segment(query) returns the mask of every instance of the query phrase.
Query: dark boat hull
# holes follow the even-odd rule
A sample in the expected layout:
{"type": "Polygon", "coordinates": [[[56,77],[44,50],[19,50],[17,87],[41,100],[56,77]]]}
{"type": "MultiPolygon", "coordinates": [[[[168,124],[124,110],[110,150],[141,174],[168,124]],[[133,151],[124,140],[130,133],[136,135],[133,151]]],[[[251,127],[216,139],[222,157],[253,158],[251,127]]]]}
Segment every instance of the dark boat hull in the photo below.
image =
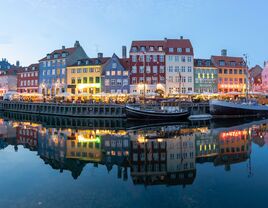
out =
{"type": "Polygon", "coordinates": [[[210,110],[210,114],[215,118],[231,118],[250,117],[255,117],[268,116],[268,107],[266,106],[252,105],[247,105],[233,103],[225,101],[219,101],[211,100],[209,106],[210,110]]]}
{"type": "Polygon", "coordinates": [[[189,112],[185,110],[185,111],[178,112],[174,113],[166,113],[154,112],[137,109],[126,107],[126,114],[128,119],[151,120],[161,120],[165,121],[170,120],[177,120],[175,121],[185,120],[188,118],[189,114],[189,112]]]}

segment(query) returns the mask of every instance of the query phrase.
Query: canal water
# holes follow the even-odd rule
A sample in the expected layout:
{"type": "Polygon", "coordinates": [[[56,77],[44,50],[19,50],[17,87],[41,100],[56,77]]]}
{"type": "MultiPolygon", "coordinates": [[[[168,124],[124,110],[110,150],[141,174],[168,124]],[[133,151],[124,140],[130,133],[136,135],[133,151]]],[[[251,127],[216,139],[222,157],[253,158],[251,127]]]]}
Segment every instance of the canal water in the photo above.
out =
{"type": "Polygon", "coordinates": [[[131,123],[124,120],[91,120],[17,114],[0,115],[0,207],[14,208],[49,207],[67,208],[96,207],[221,207],[266,207],[267,199],[268,182],[265,178],[268,174],[268,120],[234,120],[202,122],[144,123],[131,123]]]}

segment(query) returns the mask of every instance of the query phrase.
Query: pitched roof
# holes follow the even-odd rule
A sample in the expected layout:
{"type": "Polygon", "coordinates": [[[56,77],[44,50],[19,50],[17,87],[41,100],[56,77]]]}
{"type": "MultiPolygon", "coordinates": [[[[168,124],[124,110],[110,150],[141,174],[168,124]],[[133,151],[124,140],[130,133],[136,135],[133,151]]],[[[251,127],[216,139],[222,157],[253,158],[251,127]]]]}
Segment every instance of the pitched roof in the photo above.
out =
{"type": "Polygon", "coordinates": [[[69,66],[81,66],[96,65],[102,65],[106,63],[110,58],[111,57],[103,57],[101,58],[93,58],[81,59],[77,61],[72,65],[69,66]]]}
{"type": "Polygon", "coordinates": [[[212,59],[194,59],[194,67],[215,67],[214,63],[210,60],[212,59]]]}
{"type": "Polygon", "coordinates": [[[120,62],[123,67],[128,70],[130,65],[130,59],[128,58],[123,58],[119,59],[120,62]]]}
{"type": "Polygon", "coordinates": [[[35,71],[39,70],[39,64],[37,63],[33,64],[32,64],[27,67],[21,67],[17,72],[17,73],[21,73],[26,71],[35,71]],[[34,70],[33,69],[34,66],[34,70]]]}
{"type": "Polygon", "coordinates": [[[52,51],[54,52],[47,54],[51,56],[50,57],[49,60],[47,56],[43,58],[40,60],[38,61],[52,60],[62,58],[66,58],[64,57],[62,55],[64,52],[67,53],[66,57],[69,55],[70,55],[78,48],[74,47],[69,48],[59,49],[52,51]],[[56,58],[54,58],[55,53],[56,54],[60,55],[56,58]]]}
{"type": "Polygon", "coordinates": [[[226,62],[225,63],[224,67],[241,67],[245,66],[245,62],[243,58],[244,57],[239,57],[223,56],[211,56],[211,59],[213,63],[217,66],[220,66],[219,62],[222,61],[226,62]],[[235,65],[231,65],[232,61],[235,65]]]}

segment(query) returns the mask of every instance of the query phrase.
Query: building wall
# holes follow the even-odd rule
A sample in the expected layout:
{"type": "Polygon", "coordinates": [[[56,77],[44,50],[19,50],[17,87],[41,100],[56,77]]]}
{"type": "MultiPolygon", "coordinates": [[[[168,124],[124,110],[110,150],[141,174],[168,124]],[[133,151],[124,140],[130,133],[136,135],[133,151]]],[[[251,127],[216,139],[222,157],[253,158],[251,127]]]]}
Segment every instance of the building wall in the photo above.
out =
{"type": "Polygon", "coordinates": [[[268,62],[266,62],[262,72],[262,76],[261,74],[262,78],[262,88],[264,91],[268,91],[268,62]]]}
{"type": "Polygon", "coordinates": [[[101,91],[101,65],[86,65],[84,66],[73,66],[67,67],[67,86],[68,84],[67,92],[77,95],[77,96],[82,93],[93,94],[100,93],[101,91]]]}
{"type": "Polygon", "coordinates": [[[216,67],[194,67],[194,92],[198,93],[202,93],[206,92],[211,93],[217,93],[218,91],[218,71],[216,67]]]}
{"type": "Polygon", "coordinates": [[[30,93],[37,93],[38,91],[39,83],[38,85],[39,75],[38,70],[33,70],[25,71],[25,70],[23,71],[18,73],[17,76],[17,91],[21,93],[25,92],[30,93]]]}
{"type": "Polygon", "coordinates": [[[119,58],[114,54],[107,62],[103,67],[102,72],[102,91],[106,93],[129,93],[129,73],[127,68],[124,68],[120,62],[119,58]]]}

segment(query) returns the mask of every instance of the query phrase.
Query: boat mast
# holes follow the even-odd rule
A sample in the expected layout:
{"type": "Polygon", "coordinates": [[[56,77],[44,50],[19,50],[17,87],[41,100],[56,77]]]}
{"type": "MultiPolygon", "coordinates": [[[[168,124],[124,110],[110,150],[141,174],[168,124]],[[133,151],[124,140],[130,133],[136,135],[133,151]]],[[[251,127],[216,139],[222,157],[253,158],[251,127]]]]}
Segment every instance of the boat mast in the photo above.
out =
{"type": "Polygon", "coordinates": [[[245,72],[246,76],[246,90],[245,88],[246,92],[246,100],[248,100],[249,88],[249,83],[248,72],[248,68],[247,61],[248,63],[248,58],[247,54],[243,54],[245,61],[245,66],[246,74],[245,72]]]}

